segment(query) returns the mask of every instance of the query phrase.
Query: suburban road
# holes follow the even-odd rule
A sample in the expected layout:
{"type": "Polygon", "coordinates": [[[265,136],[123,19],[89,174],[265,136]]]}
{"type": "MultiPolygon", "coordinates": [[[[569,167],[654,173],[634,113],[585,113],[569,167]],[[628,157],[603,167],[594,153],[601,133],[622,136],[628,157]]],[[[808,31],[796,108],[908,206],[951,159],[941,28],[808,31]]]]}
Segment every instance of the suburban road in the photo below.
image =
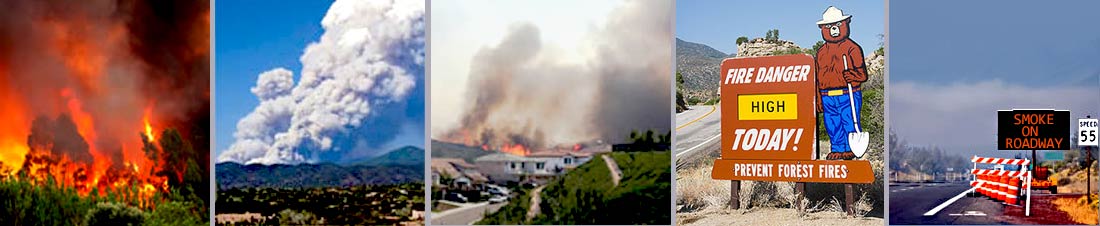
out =
{"type": "Polygon", "coordinates": [[[718,105],[699,105],[691,106],[689,110],[676,114],[676,120],[677,124],[675,145],[676,149],[677,168],[689,164],[695,164],[701,159],[707,158],[712,159],[718,157],[720,145],[720,121],[721,110],[718,105]]]}
{"type": "Polygon", "coordinates": [[[903,224],[907,225],[918,224],[962,224],[971,225],[994,224],[1004,224],[995,218],[1002,215],[1003,208],[1002,204],[984,197],[970,197],[965,195],[930,216],[924,216],[924,214],[937,207],[970,188],[969,184],[962,183],[926,183],[922,184],[892,183],[889,187],[889,195],[890,208],[889,212],[890,224],[903,224]]]}
{"type": "Polygon", "coordinates": [[[456,204],[462,206],[457,208],[448,210],[440,213],[432,213],[431,222],[434,225],[469,225],[483,218],[483,214],[487,212],[491,213],[495,212],[509,202],[503,202],[494,204],[490,204],[487,202],[482,202],[478,203],[456,204]]]}

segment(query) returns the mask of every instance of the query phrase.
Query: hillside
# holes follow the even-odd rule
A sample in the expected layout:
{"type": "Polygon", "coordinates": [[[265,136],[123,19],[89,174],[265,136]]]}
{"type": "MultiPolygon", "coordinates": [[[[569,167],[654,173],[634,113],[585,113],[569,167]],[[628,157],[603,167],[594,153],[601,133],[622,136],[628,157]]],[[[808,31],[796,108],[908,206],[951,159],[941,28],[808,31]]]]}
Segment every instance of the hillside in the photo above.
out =
{"type": "Polygon", "coordinates": [[[699,101],[703,101],[717,96],[716,92],[719,84],[718,69],[722,59],[732,56],[717,50],[707,45],[685,41],[678,38],[676,40],[676,71],[682,75],[684,81],[683,88],[684,98],[699,101]]]}
{"type": "Polygon", "coordinates": [[[483,150],[477,147],[472,147],[458,144],[435,140],[431,140],[431,149],[432,147],[431,156],[433,158],[458,158],[463,159],[469,163],[474,163],[476,158],[484,155],[491,154],[492,152],[483,150]]]}
{"type": "Polygon", "coordinates": [[[668,204],[671,200],[671,174],[669,165],[671,158],[670,153],[666,151],[655,152],[609,153],[622,170],[620,185],[615,186],[611,183],[612,178],[606,164],[597,157],[547,184],[540,195],[542,200],[540,207],[541,212],[530,221],[526,221],[522,213],[526,212],[528,203],[522,201],[510,203],[480,223],[493,224],[603,224],[620,225],[643,224],[671,224],[671,208],[668,204]]]}
{"type": "Polygon", "coordinates": [[[406,146],[401,148],[393,150],[377,157],[369,158],[354,159],[343,161],[344,165],[366,165],[371,166],[394,165],[418,165],[424,163],[424,150],[420,148],[411,146],[406,146]]]}
{"type": "Polygon", "coordinates": [[[306,188],[329,187],[346,187],[364,185],[378,185],[408,183],[423,183],[424,173],[423,149],[412,147],[405,147],[365,161],[360,164],[348,165],[341,165],[330,163],[286,165],[282,164],[270,165],[255,164],[247,165],[231,162],[220,163],[216,165],[216,180],[220,189],[247,188],[306,188]]]}

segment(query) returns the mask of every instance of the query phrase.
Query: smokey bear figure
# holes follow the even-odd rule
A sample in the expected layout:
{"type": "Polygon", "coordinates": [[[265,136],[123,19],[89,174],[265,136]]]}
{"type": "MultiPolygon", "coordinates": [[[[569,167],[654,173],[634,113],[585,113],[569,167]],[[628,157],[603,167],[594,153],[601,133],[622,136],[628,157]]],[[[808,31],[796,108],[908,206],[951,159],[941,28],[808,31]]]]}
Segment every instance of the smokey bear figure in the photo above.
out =
{"type": "Polygon", "coordinates": [[[856,158],[849,143],[848,134],[855,132],[862,105],[862,98],[860,84],[867,80],[867,75],[863,51],[857,43],[850,39],[849,25],[851,21],[851,15],[846,15],[838,8],[830,6],[824,12],[821,20],[816,23],[820,29],[825,43],[817,50],[816,63],[818,96],[817,111],[823,114],[823,122],[830,138],[831,148],[830,152],[825,158],[829,160],[848,160],[856,158]]]}

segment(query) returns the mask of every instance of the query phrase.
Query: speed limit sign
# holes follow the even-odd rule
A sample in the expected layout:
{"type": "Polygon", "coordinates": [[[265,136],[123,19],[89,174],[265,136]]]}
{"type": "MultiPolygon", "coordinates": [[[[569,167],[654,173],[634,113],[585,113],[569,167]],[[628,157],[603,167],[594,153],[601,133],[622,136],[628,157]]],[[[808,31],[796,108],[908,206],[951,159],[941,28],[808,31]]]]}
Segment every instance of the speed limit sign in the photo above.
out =
{"type": "Polygon", "coordinates": [[[1098,146],[1098,119],[1079,119],[1078,140],[1078,145],[1083,146],[1098,146]]]}

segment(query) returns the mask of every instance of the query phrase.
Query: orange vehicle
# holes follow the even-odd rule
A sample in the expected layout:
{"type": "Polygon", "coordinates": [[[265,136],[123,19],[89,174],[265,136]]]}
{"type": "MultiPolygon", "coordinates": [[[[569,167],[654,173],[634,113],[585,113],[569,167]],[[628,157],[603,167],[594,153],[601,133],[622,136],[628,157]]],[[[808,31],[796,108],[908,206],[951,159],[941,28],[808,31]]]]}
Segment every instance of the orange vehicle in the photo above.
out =
{"type": "Polygon", "coordinates": [[[1040,166],[1035,168],[1033,172],[1034,176],[1031,182],[1031,188],[1037,190],[1048,190],[1052,194],[1057,194],[1057,181],[1051,178],[1051,173],[1049,168],[1040,166]]]}

